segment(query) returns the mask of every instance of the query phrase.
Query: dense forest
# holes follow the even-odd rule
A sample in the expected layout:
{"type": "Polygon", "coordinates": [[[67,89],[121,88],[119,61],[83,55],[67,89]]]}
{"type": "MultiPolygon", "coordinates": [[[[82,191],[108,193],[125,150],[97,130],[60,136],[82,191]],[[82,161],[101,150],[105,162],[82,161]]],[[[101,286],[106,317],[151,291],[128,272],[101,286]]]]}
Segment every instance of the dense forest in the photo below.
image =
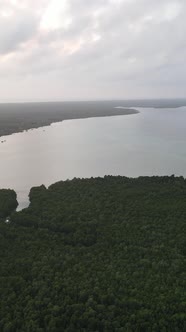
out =
{"type": "Polygon", "coordinates": [[[135,110],[135,107],[144,107],[167,108],[172,108],[186,106],[186,99],[149,99],[145,100],[142,99],[138,100],[125,100],[93,101],[80,101],[46,102],[9,103],[0,103],[0,136],[8,135],[14,133],[33,128],[36,128],[49,125],[54,122],[57,122],[69,119],[87,118],[92,117],[121,115],[134,114],[139,112],[135,110]],[[120,105],[126,108],[124,109],[114,108],[120,105]]]}
{"type": "Polygon", "coordinates": [[[4,219],[6,217],[17,208],[18,203],[17,202],[17,197],[16,193],[12,190],[8,189],[0,189],[0,220],[4,219]]]}
{"type": "MultiPolygon", "coordinates": [[[[182,177],[140,177],[135,179],[118,176],[107,176],[103,178],[77,179],[56,183],[47,189],[43,186],[32,188],[30,192],[30,206],[26,209],[11,214],[11,223],[6,224],[1,220],[0,227],[0,332],[49,332],[108,331],[125,332],[164,331],[181,332],[186,331],[186,180],[182,177]]],[[[4,203],[0,202],[0,213],[4,215],[4,203]]]]}
{"type": "MultiPolygon", "coordinates": [[[[113,108],[118,104],[114,101],[101,101],[97,102],[94,102],[41,102],[19,103],[0,103],[0,136],[7,135],[29,129],[36,128],[49,125],[54,122],[57,122],[69,119],[87,118],[92,117],[106,116],[123,115],[139,113],[136,110],[127,108],[125,109],[118,109],[113,108]]],[[[178,101],[179,104],[184,102],[186,105],[186,100],[184,101],[178,101]]]]}

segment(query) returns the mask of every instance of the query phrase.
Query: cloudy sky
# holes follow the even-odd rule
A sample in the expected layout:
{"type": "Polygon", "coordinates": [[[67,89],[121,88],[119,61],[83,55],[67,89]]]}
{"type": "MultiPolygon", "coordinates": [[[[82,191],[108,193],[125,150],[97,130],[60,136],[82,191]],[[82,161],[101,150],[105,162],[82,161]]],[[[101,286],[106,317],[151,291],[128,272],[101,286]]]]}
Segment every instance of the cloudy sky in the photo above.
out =
{"type": "Polygon", "coordinates": [[[182,0],[29,0],[0,0],[0,101],[7,100],[59,100],[121,98],[184,97],[186,96],[186,1],[182,0]]]}

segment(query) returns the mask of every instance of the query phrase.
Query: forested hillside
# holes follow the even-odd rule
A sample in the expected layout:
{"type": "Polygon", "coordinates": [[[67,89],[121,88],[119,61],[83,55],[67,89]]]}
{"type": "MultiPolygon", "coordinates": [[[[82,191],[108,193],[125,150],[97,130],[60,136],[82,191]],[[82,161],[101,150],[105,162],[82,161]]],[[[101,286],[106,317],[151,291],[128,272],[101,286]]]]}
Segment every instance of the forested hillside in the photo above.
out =
{"type": "Polygon", "coordinates": [[[10,224],[0,223],[0,329],[4,332],[43,332],[114,331],[118,332],[171,331],[186,331],[186,181],[181,177],[141,177],[134,179],[107,176],[103,178],[79,179],[56,183],[47,189],[43,186],[32,189],[30,193],[30,206],[26,209],[12,214],[10,224]]]}

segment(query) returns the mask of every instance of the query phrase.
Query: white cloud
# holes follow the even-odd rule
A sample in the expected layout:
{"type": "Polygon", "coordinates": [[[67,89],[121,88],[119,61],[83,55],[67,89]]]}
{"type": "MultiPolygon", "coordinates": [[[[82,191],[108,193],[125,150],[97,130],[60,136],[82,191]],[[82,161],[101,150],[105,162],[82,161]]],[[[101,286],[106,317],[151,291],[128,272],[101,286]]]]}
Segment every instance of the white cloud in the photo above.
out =
{"type": "Polygon", "coordinates": [[[54,30],[62,28],[67,29],[71,23],[72,19],[69,12],[69,4],[68,0],[58,1],[60,0],[53,0],[49,2],[49,4],[41,18],[41,22],[40,27],[42,29],[49,29],[54,30]]]}

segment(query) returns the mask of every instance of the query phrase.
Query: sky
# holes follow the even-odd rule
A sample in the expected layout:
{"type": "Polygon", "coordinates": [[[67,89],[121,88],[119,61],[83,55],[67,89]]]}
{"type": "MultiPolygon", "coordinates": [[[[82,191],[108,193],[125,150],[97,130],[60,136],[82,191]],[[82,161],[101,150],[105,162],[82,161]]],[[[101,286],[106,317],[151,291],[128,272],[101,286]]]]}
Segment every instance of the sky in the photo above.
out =
{"type": "Polygon", "coordinates": [[[186,0],[181,0],[26,0],[0,0],[0,101],[33,100],[83,100],[106,99],[164,98],[185,97],[186,87],[186,0]]]}

